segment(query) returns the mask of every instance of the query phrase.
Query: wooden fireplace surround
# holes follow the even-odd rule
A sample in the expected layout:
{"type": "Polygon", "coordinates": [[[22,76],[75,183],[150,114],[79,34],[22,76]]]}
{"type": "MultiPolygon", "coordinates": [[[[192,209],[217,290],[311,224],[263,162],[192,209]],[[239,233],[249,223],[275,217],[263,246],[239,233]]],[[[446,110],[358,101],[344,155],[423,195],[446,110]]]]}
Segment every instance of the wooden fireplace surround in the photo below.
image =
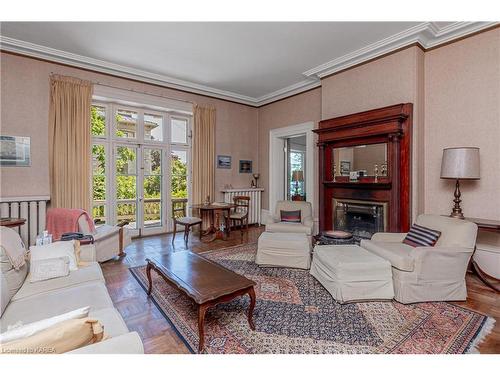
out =
{"type": "Polygon", "coordinates": [[[388,218],[387,231],[394,232],[407,232],[410,225],[411,146],[412,121],[413,103],[405,103],[320,121],[319,128],[313,131],[318,134],[319,160],[319,222],[320,232],[333,229],[333,198],[365,200],[388,203],[388,218]],[[362,177],[356,182],[350,182],[348,176],[339,176],[339,170],[333,183],[333,148],[370,144],[387,143],[387,176],[379,177],[376,183],[374,177],[362,177]]]}

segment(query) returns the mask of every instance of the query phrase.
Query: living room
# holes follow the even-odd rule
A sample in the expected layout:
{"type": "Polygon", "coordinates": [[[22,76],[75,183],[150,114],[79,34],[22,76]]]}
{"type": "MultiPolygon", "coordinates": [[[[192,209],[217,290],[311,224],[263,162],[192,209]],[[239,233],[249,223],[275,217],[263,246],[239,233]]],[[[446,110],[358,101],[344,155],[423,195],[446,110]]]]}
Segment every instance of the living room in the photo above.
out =
{"type": "Polygon", "coordinates": [[[49,16],[42,22],[21,21],[18,15],[1,22],[1,184],[2,314],[0,318],[0,343],[3,355],[20,353],[147,354],[269,354],[500,354],[500,147],[500,31],[497,13],[485,6],[485,14],[467,13],[454,17],[444,9],[432,16],[388,17],[329,20],[290,15],[273,22],[249,16],[248,22],[228,12],[224,23],[217,17],[187,22],[140,22],[86,17],[83,23],[62,12],[57,23],[49,16]]]}

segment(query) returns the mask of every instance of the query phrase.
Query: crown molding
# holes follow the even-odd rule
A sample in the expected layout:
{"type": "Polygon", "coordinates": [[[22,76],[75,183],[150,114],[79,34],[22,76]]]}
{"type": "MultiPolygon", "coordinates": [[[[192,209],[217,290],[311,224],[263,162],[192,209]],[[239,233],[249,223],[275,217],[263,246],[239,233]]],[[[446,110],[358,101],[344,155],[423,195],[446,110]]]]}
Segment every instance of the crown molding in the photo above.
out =
{"type": "Polygon", "coordinates": [[[435,22],[424,22],[404,31],[308,70],[302,73],[305,79],[299,82],[259,97],[252,97],[191,82],[160,74],[150,72],[59,50],[16,39],[0,36],[0,49],[6,51],[54,62],[149,83],[211,97],[257,107],[321,86],[321,79],[332,74],[374,59],[413,44],[418,44],[425,49],[433,48],[443,44],[500,24],[499,22],[455,22],[441,28],[435,22]]]}
{"type": "Polygon", "coordinates": [[[424,50],[434,47],[499,24],[498,22],[455,22],[445,27],[441,28],[434,22],[425,22],[377,42],[311,69],[303,72],[303,76],[320,79],[324,77],[376,58],[405,47],[418,43],[424,50]]]}
{"type": "Polygon", "coordinates": [[[253,106],[257,105],[256,99],[251,97],[228,91],[218,89],[175,78],[165,75],[154,73],[84,56],[16,39],[0,36],[0,46],[1,50],[20,54],[55,62],[63,64],[95,71],[150,83],[212,97],[236,102],[253,106]]]}

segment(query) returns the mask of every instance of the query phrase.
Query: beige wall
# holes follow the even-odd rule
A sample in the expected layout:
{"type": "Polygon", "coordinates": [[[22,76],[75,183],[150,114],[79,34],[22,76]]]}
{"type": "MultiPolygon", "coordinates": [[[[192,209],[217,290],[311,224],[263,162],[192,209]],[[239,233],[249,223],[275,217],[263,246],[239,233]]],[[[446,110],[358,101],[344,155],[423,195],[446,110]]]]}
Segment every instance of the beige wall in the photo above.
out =
{"type": "MultiPolygon", "coordinates": [[[[225,184],[231,184],[235,187],[249,186],[251,178],[249,174],[240,174],[238,170],[238,159],[253,160],[255,170],[259,169],[258,156],[258,136],[257,138],[258,109],[247,106],[123,79],[92,72],[5,53],[1,53],[1,134],[27,136],[31,136],[32,167],[1,167],[1,197],[20,196],[49,195],[48,166],[48,118],[49,96],[49,76],[51,72],[67,75],[137,91],[188,100],[202,104],[215,105],[217,113],[216,134],[216,153],[232,155],[233,164],[231,170],[216,169],[216,192],[225,184]]],[[[221,198],[220,192],[217,198],[221,198]]]]}
{"type": "MultiPolygon", "coordinates": [[[[266,189],[263,194],[262,208],[269,209],[269,197],[268,193],[269,181],[269,132],[273,129],[295,125],[311,121],[314,122],[316,128],[321,116],[321,88],[317,88],[312,90],[259,108],[258,136],[259,138],[259,165],[261,176],[260,184],[266,189]]],[[[314,206],[317,207],[318,197],[318,188],[316,182],[313,199],[315,203],[314,206]]],[[[317,181],[317,170],[315,170],[315,181],[317,181]]],[[[317,159],[317,152],[315,151],[315,159],[317,159]]]]}
{"type": "Polygon", "coordinates": [[[391,105],[408,102],[414,104],[413,135],[413,169],[412,210],[413,216],[423,211],[423,167],[418,160],[418,155],[423,155],[423,118],[422,114],[424,81],[423,72],[423,51],[417,47],[411,47],[385,57],[331,76],[322,80],[322,119],[326,119],[391,105]]]}
{"type": "Polygon", "coordinates": [[[477,181],[463,181],[461,185],[464,212],[466,216],[500,220],[500,28],[425,53],[425,153],[423,158],[425,165],[425,210],[430,213],[447,214],[451,211],[454,185],[454,181],[440,180],[440,166],[443,147],[476,146],[480,148],[481,168],[481,179],[477,181]]]}

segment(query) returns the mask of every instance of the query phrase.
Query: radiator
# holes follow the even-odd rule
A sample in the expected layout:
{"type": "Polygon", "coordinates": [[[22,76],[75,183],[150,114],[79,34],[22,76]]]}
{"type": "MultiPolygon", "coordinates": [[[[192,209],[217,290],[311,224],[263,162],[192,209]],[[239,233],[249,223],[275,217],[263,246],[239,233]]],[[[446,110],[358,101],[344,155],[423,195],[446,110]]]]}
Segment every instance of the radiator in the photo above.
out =
{"type": "Polygon", "coordinates": [[[224,195],[224,201],[227,203],[233,203],[233,198],[236,196],[246,196],[250,197],[249,218],[249,224],[261,224],[261,196],[263,188],[244,188],[240,189],[226,189],[221,191],[224,195]]]}
{"type": "Polygon", "coordinates": [[[26,246],[34,245],[38,234],[42,232],[45,228],[46,206],[51,197],[47,196],[38,196],[34,197],[0,197],[0,217],[10,217],[27,219],[24,225],[12,229],[17,230],[26,246]]]}

